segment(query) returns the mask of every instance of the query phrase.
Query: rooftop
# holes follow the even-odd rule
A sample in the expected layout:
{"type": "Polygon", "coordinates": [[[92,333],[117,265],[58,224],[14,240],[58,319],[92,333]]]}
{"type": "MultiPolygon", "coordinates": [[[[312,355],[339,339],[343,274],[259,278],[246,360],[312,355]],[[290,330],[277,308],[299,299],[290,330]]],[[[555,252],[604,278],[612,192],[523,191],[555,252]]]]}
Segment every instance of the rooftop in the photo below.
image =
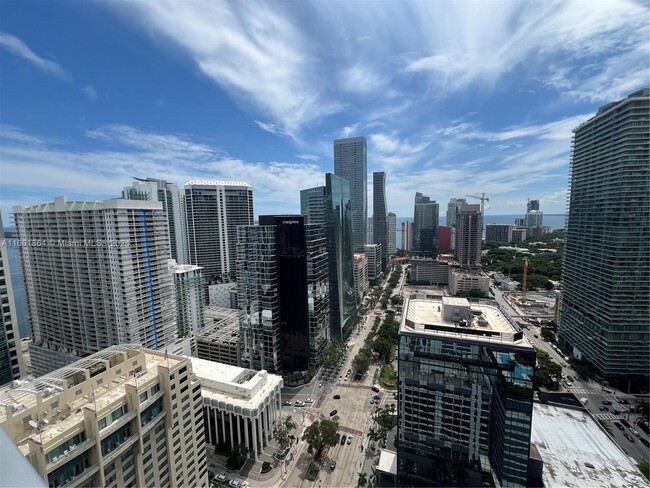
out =
{"type": "Polygon", "coordinates": [[[534,403],[531,443],[535,444],[544,462],[543,481],[545,486],[599,486],[603,487],[626,486],[647,486],[647,482],[625,453],[614,443],[590,415],[583,410],[534,403]],[[586,466],[588,462],[592,467],[586,466]]]}
{"type": "Polygon", "coordinates": [[[252,186],[249,183],[242,181],[213,180],[198,179],[194,180],[191,180],[186,183],[185,186],[231,186],[248,187],[252,186]]]}

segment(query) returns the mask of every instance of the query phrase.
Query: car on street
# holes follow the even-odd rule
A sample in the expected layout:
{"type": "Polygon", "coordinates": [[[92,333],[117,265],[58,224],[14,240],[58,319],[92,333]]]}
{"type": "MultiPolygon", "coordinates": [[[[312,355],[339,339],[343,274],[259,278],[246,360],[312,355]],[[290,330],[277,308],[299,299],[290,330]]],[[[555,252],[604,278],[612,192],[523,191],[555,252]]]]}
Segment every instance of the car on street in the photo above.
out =
{"type": "Polygon", "coordinates": [[[304,400],[304,403],[314,403],[314,400],[310,398],[308,398],[304,400]]]}
{"type": "Polygon", "coordinates": [[[220,473],[216,478],[217,481],[220,482],[225,482],[227,478],[228,477],[224,474],[226,473],[220,473]]]}
{"type": "Polygon", "coordinates": [[[620,419],[621,424],[625,427],[630,428],[631,426],[628,421],[624,419],[620,419]]]}
{"type": "Polygon", "coordinates": [[[568,387],[572,386],[572,382],[567,379],[566,381],[565,379],[565,383],[567,387],[568,387]]]}
{"type": "Polygon", "coordinates": [[[630,426],[629,431],[636,437],[640,437],[640,436],[639,432],[635,429],[631,427],[630,426]]]}
{"type": "Polygon", "coordinates": [[[534,334],[534,338],[538,338],[540,337],[536,334],[534,334]]]}
{"type": "Polygon", "coordinates": [[[372,397],[370,400],[370,404],[372,405],[376,402],[375,401],[372,397]]]}
{"type": "Polygon", "coordinates": [[[610,412],[615,415],[620,415],[621,412],[619,410],[615,409],[610,412]]]}
{"type": "Polygon", "coordinates": [[[341,397],[341,396],[337,394],[333,396],[333,399],[340,399],[341,397]]]}
{"type": "Polygon", "coordinates": [[[573,377],[569,375],[568,377],[567,375],[567,380],[572,382],[574,381],[573,377]]]}
{"type": "Polygon", "coordinates": [[[633,437],[628,433],[627,432],[623,434],[625,438],[629,441],[633,443],[635,442],[634,437],[633,437]]]}
{"type": "Polygon", "coordinates": [[[612,405],[612,402],[607,400],[604,400],[600,403],[603,405],[612,405]]]}
{"type": "Polygon", "coordinates": [[[614,424],[619,430],[623,431],[624,429],[623,425],[622,425],[618,422],[614,422],[614,424]]]}
{"type": "Polygon", "coordinates": [[[340,443],[342,445],[344,445],[346,440],[346,435],[342,435],[340,443]]]}
{"type": "Polygon", "coordinates": [[[644,437],[640,437],[640,439],[639,439],[642,444],[647,447],[650,447],[650,442],[646,439],[644,437]]]}
{"type": "Polygon", "coordinates": [[[296,407],[302,407],[306,404],[302,401],[296,401],[295,404],[296,407]]]}
{"type": "Polygon", "coordinates": [[[240,486],[240,482],[237,480],[232,480],[229,482],[229,486],[233,488],[239,488],[240,486]]]}
{"type": "Polygon", "coordinates": [[[608,407],[604,406],[599,407],[599,410],[602,411],[607,411],[609,410],[608,407]]]}
{"type": "Polygon", "coordinates": [[[283,405],[286,406],[291,406],[292,404],[292,402],[287,400],[283,402],[283,405]]]}
{"type": "Polygon", "coordinates": [[[620,404],[625,405],[629,404],[629,401],[625,399],[617,399],[620,404]]]}
{"type": "Polygon", "coordinates": [[[371,390],[378,393],[379,392],[379,388],[375,386],[374,386],[370,389],[373,389],[371,390]]]}
{"type": "Polygon", "coordinates": [[[347,440],[347,444],[349,445],[353,442],[352,441],[353,436],[348,436],[347,440]]]}
{"type": "Polygon", "coordinates": [[[338,413],[337,410],[332,410],[334,411],[331,411],[329,415],[331,416],[329,417],[332,417],[336,415],[338,413]]]}
{"type": "Polygon", "coordinates": [[[336,462],[334,461],[333,460],[330,464],[330,469],[333,470],[334,470],[336,466],[336,462]]]}

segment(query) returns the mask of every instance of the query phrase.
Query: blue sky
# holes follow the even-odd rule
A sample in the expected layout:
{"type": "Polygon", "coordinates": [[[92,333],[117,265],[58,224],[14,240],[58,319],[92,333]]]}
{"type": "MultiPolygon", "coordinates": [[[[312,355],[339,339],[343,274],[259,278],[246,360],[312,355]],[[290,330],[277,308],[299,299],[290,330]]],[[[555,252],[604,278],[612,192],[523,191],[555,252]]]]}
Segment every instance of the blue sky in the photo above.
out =
{"type": "Polygon", "coordinates": [[[649,85],[649,12],[648,1],[512,2],[378,2],[130,1],[13,1],[0,4],[0,205],[6,223],[12,205],[40,203],[62,194],[75,199],[100,199],[117,196],[132,176],[164,178],[182,184],[192,178],[245,179],[254,187],[255,213],[299,212],[299,189],[323,184],[325,171],[333,171],[332,139],[363,134],[368,140],[368,172],[386,170],[388,207],[400,217],[412,215],[414,192],[420,191],[445,205],[449,198],[485,192],[490,198],[486,214],[523,214],[527,198],[538,198],[545,213],[563,213],[565,206],[572,129],[595,113],[596,108],[649,85]]]}

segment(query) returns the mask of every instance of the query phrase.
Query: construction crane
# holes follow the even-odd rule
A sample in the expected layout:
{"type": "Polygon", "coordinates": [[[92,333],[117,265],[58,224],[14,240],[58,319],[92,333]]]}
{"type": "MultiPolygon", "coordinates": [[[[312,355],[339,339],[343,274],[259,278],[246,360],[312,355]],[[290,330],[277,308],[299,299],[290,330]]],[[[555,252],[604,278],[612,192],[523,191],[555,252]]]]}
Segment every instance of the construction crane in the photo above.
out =
{"type": "Polygon", "coordinates": [[[465,195],[466,197],[481,200],[481,213],[484,213],[484,203],[485,201],[489,201],[489,199],[490,198],[486,197],[485,193],[482,193],[481,196],[469,195],[465,195]]]}
{"type": "Polygon", "coordinates": [[[523,269],[522,290],[522,296],[521,301],[522,305],[525,305],[526,301],[526,286],[527,278],[528,260],[524,258],[523,269]]]}

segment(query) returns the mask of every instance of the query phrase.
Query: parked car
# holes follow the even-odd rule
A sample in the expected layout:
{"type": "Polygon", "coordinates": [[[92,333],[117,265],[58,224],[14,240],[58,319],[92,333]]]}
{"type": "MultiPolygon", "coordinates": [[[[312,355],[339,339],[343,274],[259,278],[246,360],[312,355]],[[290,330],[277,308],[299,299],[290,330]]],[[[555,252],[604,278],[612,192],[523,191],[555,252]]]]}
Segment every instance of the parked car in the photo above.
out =
{"type": "Polygon", "coordinates": [[[304,403],[310,403],[308,404],[314,403],[314,400],[310,398],[308,398],[304,400],[304,403]]]}
{"type": "Polygon", "coordinates": [[[332,417],[336,415],[338,413],[337,410],[332,410],[334,411],[331,411],[329,415],[332,417]]]}
{"type": "Polygon", "coordinates": [[[372,405],[376,402],[375,401],[372,397],[370,400],[370,404],[372,405]]]}
{"type": "Polygon", "coordinates": [[[296,401],[295,404],[296,407],[302,407],[306,404],[302,401],[296,401]]]}
{"type": "Polygon", "coordinates": [[[216,478],[217,481],[220,482],[225,482],[227,478],[226,474],[224,473],[220,473],[216,478]]]}
{"type": "Polygon", "coordinates": [[[292,402],[287,400],[283,402],[283,405],[286,406],[291,406],[292,404],[292,402]]]}
{"type": "Polygon", "coordinates": [[[348,436],[347,440],[347,444],[350,445],[352,442],[353,436],[348,436]]]}
{"type": "Polygon", "coordinates": [[[612,402],[607,400],[605,400],[600,403],[603,405],[612,405],[612,402]]]}
{"type": "Polygon", "coordinates": [[[334,461],[332,461],[330,465],[330,469],[333,470],[334,470],[336,466],[336,462],[334,461]]]}
{"type": "Polygon", "coordinates": [[[333,396],[333,399],[339,399],[341,398],[340,395],[337,394],[333,396]]]}
{"type": "Polygon", "coordinates": [[[622,425],[618,422],[614,422],[614,424],[619,430],[623,431],[624,429],[623,425],[622,425]]]}
{"type": "Polygon", "coordinates": [[[629,441],[633,443],[635,442],[634,437],[632,437],[628,432],[624,433],[624,437],[629,441]]]}
{"type": "Polygon", "coordinates": [[[342,445],[344,445],[346,440],[346,435],[342,435],[340,443],[342,445]]]}
{"type": "Polygon", "coordinates": [[[378,387],[374,386],[370,389],[373,389],[371,390],[378,393],[380,391],[378,387]]]}
{"type": "Polygon", "coordinates": [[[534,334],[534,338],[538,338],[540,337],[536,334],[534,334]]]}
{"type": "Polygon", "coordinates": [[[239,488],[240,486],[240,482],[237,480],[231,480],[229,484],[230,487],[235,488],[239,488]]]}

